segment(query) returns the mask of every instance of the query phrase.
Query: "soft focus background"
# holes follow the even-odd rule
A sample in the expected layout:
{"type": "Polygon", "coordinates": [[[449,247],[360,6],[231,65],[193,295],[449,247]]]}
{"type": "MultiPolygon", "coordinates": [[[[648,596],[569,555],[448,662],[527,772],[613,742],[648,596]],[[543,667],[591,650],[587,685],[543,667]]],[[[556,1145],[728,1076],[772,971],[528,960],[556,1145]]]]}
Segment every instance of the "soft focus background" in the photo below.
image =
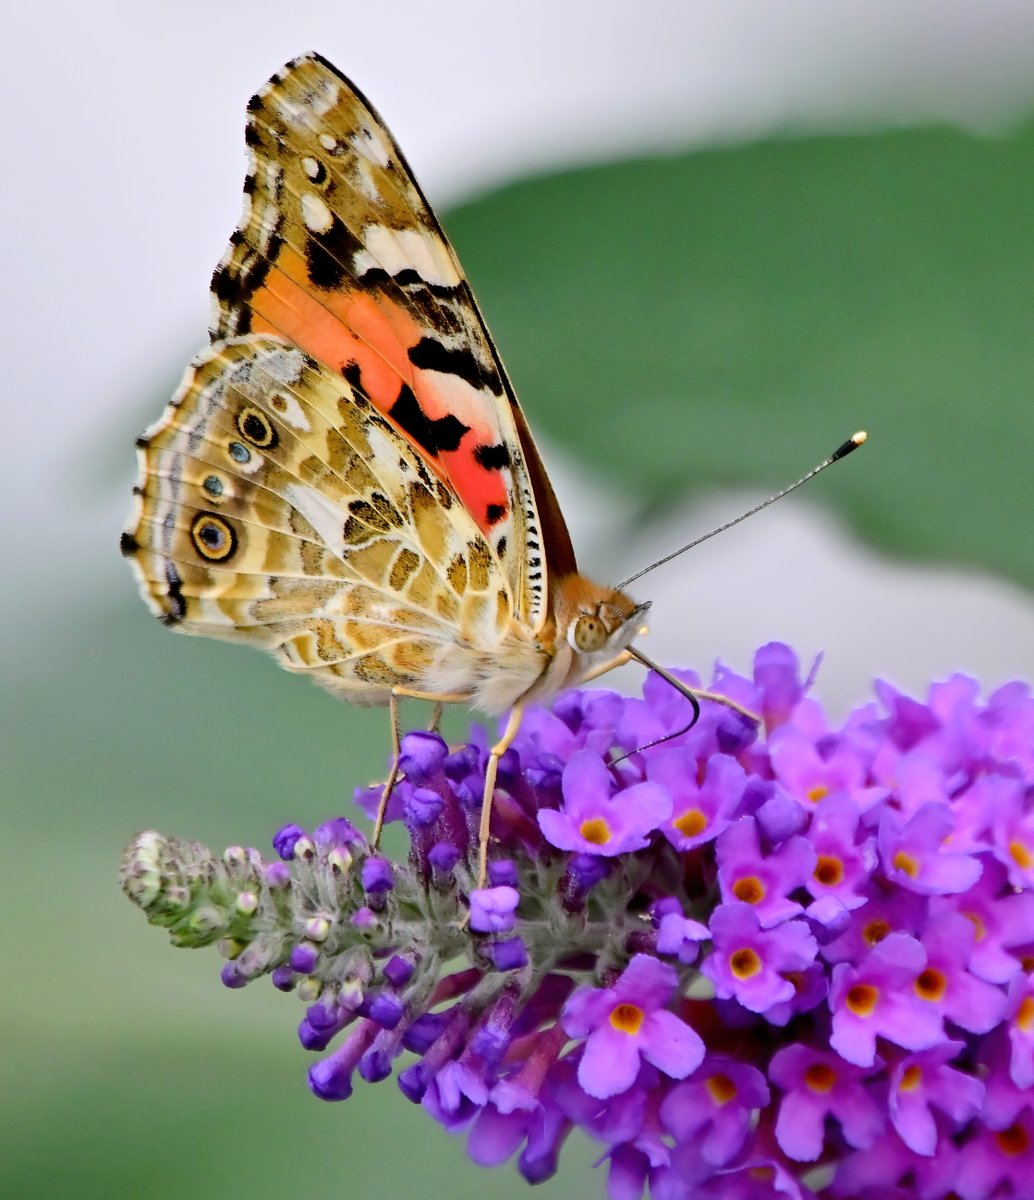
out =
{"type": "MultiPolygon", "coordinates": [[[[650,650],[670,664],[748,668],[754,646],[776,636],[825,659],[817,690],[838,716],[866,697],[874,674],[913,688],[960,668],[993,685],[1034,669],[1031,445],[1034,137],[1034,7],[1025,0],[660,0],[632,7],[620,2],[273,3],[267,0],[53,3],[10,7],[3,19],[5,420],[3,758],[5,982],[0,1023],[0,1195],[16,1197],[343,1196],[526,1194],[512,1166],[487,1179],[389,1081],[336,1106],[311,1099],[293,1030],[302,1006],[267,986],[223,992],[215,953],[177,954],[121,897],[114,879],[121,846],[137,828],[266,848],[275,826],[348,812],[352,788],[383,771],[386,717],[345,708],[245,650],[173,637],[149,618],[115,549],[134,473],[133,437],[159,415],[184,365],[205,338],[208,277],[239,214],[245,100],[287,57],[315,47],[353,77],[384,114],[453,235],[554,473],[586,570],[618,579],[795,477],[862,425],[871,445],[796,498],[643,580],[635,594],[655,599],[650,650]]],[[[577,1144],[544,1195],[601,1195],[590,1146],[577,1144]]]]}

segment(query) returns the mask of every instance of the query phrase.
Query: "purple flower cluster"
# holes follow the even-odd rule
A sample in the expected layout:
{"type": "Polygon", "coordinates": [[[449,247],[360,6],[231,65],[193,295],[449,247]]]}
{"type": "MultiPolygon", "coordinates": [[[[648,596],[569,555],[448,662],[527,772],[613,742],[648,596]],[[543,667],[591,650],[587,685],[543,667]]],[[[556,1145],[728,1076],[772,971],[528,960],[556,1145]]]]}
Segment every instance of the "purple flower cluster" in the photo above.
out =
{"type": "MultiPolygon", "coordinates": [[[[434,734],[408,734],[389,819],[404,821],[411,842],[408,863],[390,864],[343,818],[307,834],[294,825],[277,834],[278,863],[236,847],[214,860],[200,847],[143,834],[128,849],[122,882],[131,896],[182,945],[220,941],[228,987],[264,974],[307,1001],[301,1043],[323,1055],[309,1072],[312,1091],[330,1101],[350,1096],[355,1074],[372,1083],[397,1072],[400,1090],[452,1133],[465,1133],[471,1158],[488,1166],[514,1156],[531,1183],[554,1174],[563,1142],[576,1127],[601,1144],[611,1200],[797,1197],[994,1200],[1034,1196],[1034,703],[1028,686],[1010,683],[982,701],[976,682],[959,675],[931,687],[925,703],[878,683],[877,700],[831,726],[786,646],[771,644],[758,651],[750,680],[720,667],[709,688],[761,715],[760,727],[725,705],[704,702],[701,719],[687,733],[688,702],[654,675],[638,700],[598,690],[566,693],[548,710],[530,711],[498,771],[488,888],[473,890],[486,739],[452,750],[434,734]]],[[[368,813],[376,790],[357,796],[368,813]]]]}

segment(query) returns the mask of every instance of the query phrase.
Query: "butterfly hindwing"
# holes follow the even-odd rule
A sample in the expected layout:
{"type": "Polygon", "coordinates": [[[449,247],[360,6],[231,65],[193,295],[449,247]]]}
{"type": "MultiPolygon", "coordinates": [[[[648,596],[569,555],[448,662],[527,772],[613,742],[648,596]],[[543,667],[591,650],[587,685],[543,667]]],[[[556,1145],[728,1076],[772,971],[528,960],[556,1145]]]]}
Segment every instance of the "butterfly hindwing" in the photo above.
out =
{"type": "Polygon", "coordinates": [[[507,578],[519,620],[536,629],[546,620],[547,566],[566,572],[575,569],[570,540],[550,490],[536,483],[546,476],[519,412],[514,394],[457,260],[395,142],[375,112],[349,82],[319,56],[309,54],[290,63],[256,94],[249,106],[247,141],[251,158],[243,218],[213,279],[213,338],[270,333],[286,339],[342,377],[399,431],[433,474],[451,489],[486,539],[507,578]],[[549,548],[543,548],[542,518],[548,526],[549,548]]]}
{"type": "Polygon", "coordinates": [[[472,673],[497,644],[512,615],[513,601],[507,580],[483,534],[445,484],[429,471],[406,439],[346,380],[279,339],[253,334],[216,343],[195,360],[164,416],[140,440],[140,475],[132,524],[122,540],[150,606],[166,623],[185,632],[251,642],[273,653],[282,665],[361,702],[384,702],[392,686],[424,691],[444,691],[472,673]]]}

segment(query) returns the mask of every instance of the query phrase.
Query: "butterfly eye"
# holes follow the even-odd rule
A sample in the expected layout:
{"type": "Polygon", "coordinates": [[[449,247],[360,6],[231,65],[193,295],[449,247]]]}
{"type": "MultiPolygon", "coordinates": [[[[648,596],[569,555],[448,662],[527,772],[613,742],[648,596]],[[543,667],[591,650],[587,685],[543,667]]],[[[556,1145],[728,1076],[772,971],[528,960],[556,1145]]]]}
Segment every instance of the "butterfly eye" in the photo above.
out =
{"type": "Polygon", "coordinates": [[[580,653],[593,653],[603,649],[607,642],[608,634],[603,622],[596,615],[583,613],[573,622],[568,634],[569,641],[580,653]]]}

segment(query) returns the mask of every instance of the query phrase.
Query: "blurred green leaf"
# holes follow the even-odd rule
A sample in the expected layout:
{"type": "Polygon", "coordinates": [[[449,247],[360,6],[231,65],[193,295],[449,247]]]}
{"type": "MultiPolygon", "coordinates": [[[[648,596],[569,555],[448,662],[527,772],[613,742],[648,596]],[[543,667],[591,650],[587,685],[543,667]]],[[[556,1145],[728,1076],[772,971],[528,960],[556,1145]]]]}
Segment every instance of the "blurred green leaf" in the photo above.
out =
{"type": "MultiPolygon", "coordinates": [[[[362,1085],[348,1102],[333,1104],[317,1101],[306,1088],[305,1073],[310,1057],[291,1043],[288,1022],[280,1021],[280,1029],[204,1024],[205,1011],[197,1006],[178,1023],[166,1021],[159,1031],[138,1027],[128,1036],[112,1028],[103,1040],[61,1042],[58,1079],[23,1044],[5,1058],[5,1069],[38,1081],[19,1102],[2,1105],[6,1147],[0,1175],[4,1195],[25,1200],[138,1198],[178,1200],[185,1195],[223,1200],[262,1200],[278,1196],[334,1200],[362,1196],[442,1195],[454,1200],[482,1200],[487,1191],[500,1200],[526,1198],[529,1187],[511,1165],[489,1177],[465,1157],[464,1139],[451,1139],[419,1108],[408,1104],[391,1081],[378,1086],[362,1085]],[[49,1120],[39,1121],[36,1100],[46,1097],[49,1120]]],[[[547,1182],[537,1194],[574,1200],[600,1195],[604,1174],[588,1169],[595,1154],[585,1139],[576,1139],[565,1151],[571,1173],[547,1182]]]]}
{"type": "Polygon", "coordinates": [[[654,508],[719,483],[777,486],[794,478],[861,426],[871,431],[868,449],[815,487],[813,500],[838,507],[874,543],[912,558],[947,559],[988,567],[1034,585],[1034,559],[1029,550],[1031,397],[1034,392],[1034,247],[1029,212],[1034,180],[1034,126],[996,141],[942,128],[787,140],[601,166],[518,183],[452,212],[447,225],[476,286],[532,423],[654,508]]]}

